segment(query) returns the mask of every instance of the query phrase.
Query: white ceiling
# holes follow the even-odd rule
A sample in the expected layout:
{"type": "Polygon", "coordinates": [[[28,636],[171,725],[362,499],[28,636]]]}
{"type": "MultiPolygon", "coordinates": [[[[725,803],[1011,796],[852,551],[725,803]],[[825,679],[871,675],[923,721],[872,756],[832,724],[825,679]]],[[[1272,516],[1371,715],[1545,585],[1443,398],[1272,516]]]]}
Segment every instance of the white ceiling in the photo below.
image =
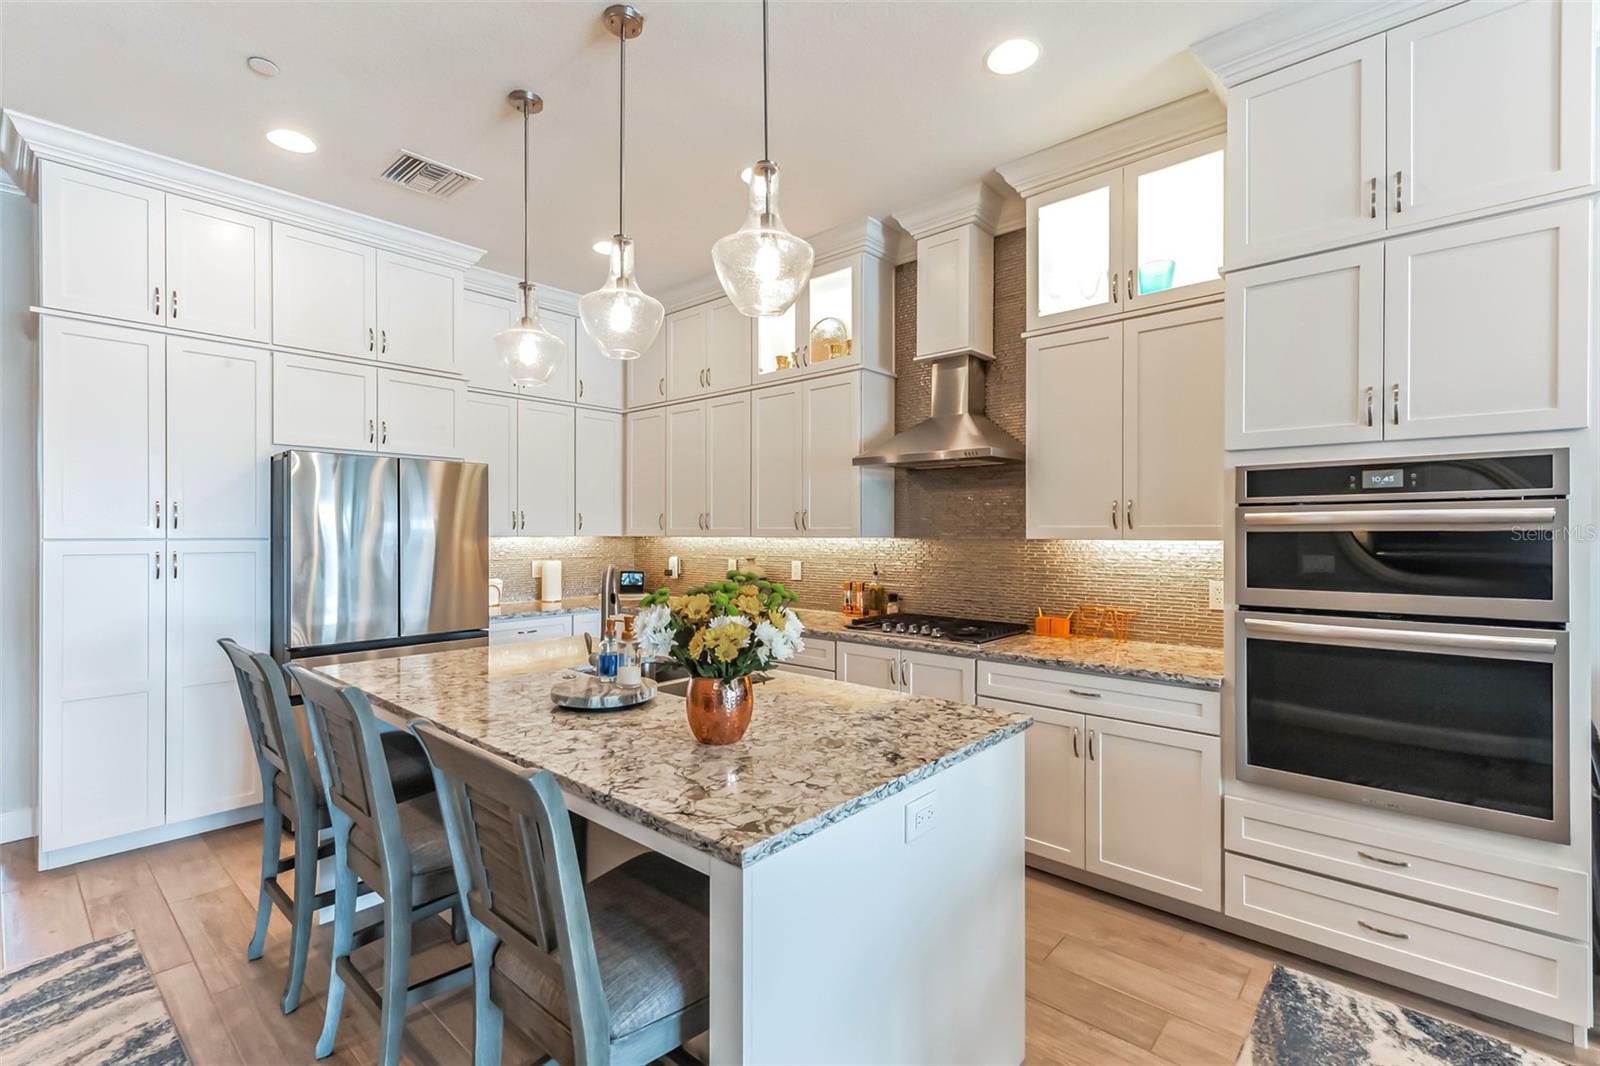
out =
{"type": "MultiPolygon", "coordinates": [[[[0,104],[46,119],[486,248],[485,267],[520,273],[520,119],[503,101],[508,90],[524,85],[543,95],[547,110],[534,119],[534,279],[582,292],[602,281],[604,260],[589,247],[615,230],[617,45],[599,23],[604,0],[590,2],[148,3],[0,3],[0,104]],[[375,176],[401,147],[457,166],[486,179],[445,202],[385,184],[375,176]],[[267,145],[261,133],[278,125],[304,130],[321,145],[313,156],[294,156],[267,145]],[[253,53],[273,58],[283,72],[272,80],[250,73],[243,61],[253,53]]],[[[1272,0],[1215,0],[1211,2],[783,2],[772,5],[772,154],[784,171],[784,219],[796,233],[818,232],[868,214],[883,216],[987,175],[995,165],[1204,87],[1187,44],[1264,11],[1272,0]],[[980,62],[989,45],[1012,34],[1033,37],[1044,51],[1033,70],[1008,79],[990,75],[980,62]]],[[[639,279],[647,289],[672,287],[710,273],[709,245],[741,222],[744,188],[736,174],[760,154],[760,9],[758,4],[645,0],[646,33],[629,47],[629,231],[638,244],[639,279]]]]}

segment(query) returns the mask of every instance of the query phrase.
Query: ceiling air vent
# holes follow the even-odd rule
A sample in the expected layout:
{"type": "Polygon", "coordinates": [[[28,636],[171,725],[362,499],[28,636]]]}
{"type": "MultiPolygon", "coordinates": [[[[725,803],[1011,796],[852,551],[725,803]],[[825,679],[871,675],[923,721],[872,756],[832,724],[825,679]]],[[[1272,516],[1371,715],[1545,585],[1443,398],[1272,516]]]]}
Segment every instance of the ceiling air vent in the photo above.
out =
{"type": "Polygon", "coordinates": [[[443,198],[451,197],[462,188],[481,181],[479,177],[405,150],[383,170],[382,178],[423,194],[443,198]]]}

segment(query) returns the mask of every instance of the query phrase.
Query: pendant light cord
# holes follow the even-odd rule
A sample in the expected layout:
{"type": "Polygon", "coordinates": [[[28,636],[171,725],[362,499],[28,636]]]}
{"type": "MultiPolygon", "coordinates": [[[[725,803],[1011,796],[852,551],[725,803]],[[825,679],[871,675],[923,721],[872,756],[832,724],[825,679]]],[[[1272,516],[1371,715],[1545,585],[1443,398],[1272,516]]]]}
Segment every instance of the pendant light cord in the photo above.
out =
{"type": "Polygon", "coordinates": [[[769,127],[768,47],[769,29],[768,0],[762,0],[763,36],[763,160],[770,160],[769,127]]]}
{"type": "Polygon", "coordinates": [[[624,217],[624,165],[626,110],[626,49],[627,27],[624,23],[619,34],[619,114],[618,183],[618,235],[625,234],[624,217]]]}
{"type": "Polygon", "coordinates": [[[523,317],[529,317],[529,294],[528,290],[530,274],[529,263],[530,256],[529,217],[529,201],[530,195],[529,174],[530,168],[529,145],[529,110],[528,105],[525,101],[521,106],[523,117],[523,168],[524,172],[523,193],[524,237],[523,278],[523,317]]]}

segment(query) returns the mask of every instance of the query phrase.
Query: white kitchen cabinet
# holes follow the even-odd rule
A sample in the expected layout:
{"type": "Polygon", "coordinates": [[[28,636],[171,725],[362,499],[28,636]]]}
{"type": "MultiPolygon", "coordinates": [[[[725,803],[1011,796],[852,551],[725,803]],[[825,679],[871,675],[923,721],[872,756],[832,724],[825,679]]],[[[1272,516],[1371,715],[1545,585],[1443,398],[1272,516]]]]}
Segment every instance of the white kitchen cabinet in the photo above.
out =
{"type": "MultiPolygon", "coordinates": [[[[816,263],[808,281],[789,310],[782,315],[754,319],[752,377],[755,383],[777,382],[796,375],[833,372],[859,366],[892,372],[893,265],[881,256],[869,238],[865,250],[839,255],[816,263]],[[813,328],[830,318],[843,327],[847,342],[811,345],[813,328]]],[[[981,334],[982,309],[974,305],[955,309],[957,315],[972,313],[981,334]]],[[[965,329],[969,322],[948,326],[942,322],[931,325],[932,331],[965,329]]],[[[937,269],[936,264],[919,255],[919,271],[937,269]]]]}
{"type": "Polygon", "coordinates": [[[925,358],[952,353],[974,352],[993,357],[993,278],[994,272],[993,237],[975,224],[969,223],[935,233],[917,240],[917,287],[921,293],[940,297],[919,300],[916,305],[917,356],[925,358]]]}
{"type": "Polygon", "coordinates": [[[574,636],[574,618],[569,615],[491,620],[489,630],[489,644],[496,645],[556,639],[574,636]]]}
{"type": "Polygon", "coordinates": [[[1381,244],[1370,244],[1231,273],[1227,280],[1226,346],[1224,398],[1226,447],[1232,449],[1343,443],[1382,439],[1379,391],[1383,385],[1384,252],[1381,244]]]}
{"type": "Polygon", "coordinates": [[[165,817],[165,715],[166,687],[165,562],[163,541],[77,541],[43,544],[40,594],[40,849],[42,853],[162,825],[165,817]]]}
{"type": "Polygon", "coordinates": [[[87,313],[144,324],[159,324],[165,321],[165,198],[162,192],[142,185],[45,161],[40,166],[39,184],[40,272],[40,300],[45,307],[87,313]]]}
{"type": "Polygon", "coordinates": [[[751,425],[750,394],[738,393],[705,401],[706,508],[705,531],[718,536],[748,536],[750,531],[751,467],[750,441],[751,425]]]}
{"type": "Polygon", "coordinates": [[[845,374],[806,380],[803,385],[801,529],[810,536],[853,536],[862,535],[862,470],[852,463],[862,444],[862,374],[845,374]]]}
{"type": "Polygon", "coordinates": [[[1386,190],[1392,203],[1388,225],[1412,225],[1585,186],[1594,181],[1594,16],[1592,4],[1523,0],[1515,3],[1467,3],[1407,23],[1387,33],[1387,172],[1395,187],[1386,190]]]}
{"type": "Polygon", "coordinates": [[[857,644],[839,640],[836,652],[836,676],[838,680],[885,690],[901,691],[899,670],[900,649],[857,644]]]}
{"type": "Polygon", "coordinates": [[[541,306],[541,320],[546,329],[561,338],[565,346],[562,358],[548,381],[541,385],[520,386],[517,391],[532,399],[573,402],[576,394],[578,334],[583,330],[575,314],[541,306]]]}
{"type": "Polygon", "coordinates": [[[979,706],[1033,717],[1034,723],[1025,734],[1025,852],[1080,870],[1084,866],[1085,810],[1085,718],[1080,714],[1026,705],[988,697],[978,697],[979,706]]]}
{"type": "Polygon", "coordinates": [[[521,401],[513,397],[469,392],[466,399],[466,413],[463,426],[463,458],[467,461],[487,464],[488,472],[487,508],[490,536],[513,536],[519,532],[519,512],[517,504],[518,471],[518,415],[521,401]]]}
{"type": "Polygon", "coordinates": [[[272,223],[272,339],[275,344],[361,358],[377,358],[377,251],[370,246],[276,222],[272,223]]]}
{"type": "Polygon", "coordinates": [[[1593,228],[1590,201],[1578,200],[1394,238],[1385,244],[1383,436],[1389,440],[1473,434],[1580,428],[1588,423],[1593,288],[1593,228]]]}
{"type": "Polygon", "coordinates": [[[905,693],[909,695],[969,704],[975,703],[975,661],[964,657],[916,650],[889,648],[839,641],[836,648],[835,672],[839,680],[905,693]]]}
{"type": "Polygon", "coordinates": [[[626,415],[625,423],[627,519],[627,536],[658,536],[666,531],[666,500],[667,412],[664,408],[626,415]]]}
{"type": "Polygon", "coordinates": [[[273,443],[283,447],[323,449],[345,451],[375,451],[377,446],[378,404],[378,369],[356,363],[276,352],[273,357],[273,443]]]}
{"type": "Polygon", "coordinates": [[[1032,539],[1113,539],[1121,536],[1120,512],[1122,495],[1122,325],[1113,323],[1027,339],[1026,346],[1026,418],[1029,429],[1025,442],[1026,535],[1032,539]]]}
{"type": "Polygon", "coordinates": [[[40,435],[42,455],[40,494],[41,527],[44,538],[160,538],[166,534],[166,433],[165,338],[160,334],[121,327],[44,317],[42,321],[40,435]]]}
{"type": "Polygon", "coordinates": [[[272,450],[271,355],[263,350],[169,335],[165,342],[167,537],[176,539],[267,538],[270,534],[270,477],[268,460],[272,450]]]}
{"type": "Polygon", "coordinates": [[[269,543],[264,540],[169,541],[166,598],[165,820],[172,823],[261,803],[261,780],[250,734],[244,719],[236,676],[216,642],[227,636],[250,648],[268,647],[269,543]]]}
{"type": "Polygon", "coordinates": [[[1382,35],[1364,40],[1246,82],[1229,90],[1228,121],[1228,263],[1260,262],[1383,234],[1390,200],[1385,165],[1385,45],[1382,35]]]}
{"type": "Polygon", "coordinates": [[[666,398],[673,400],[685,399],[699,394],[706,390],[705,373],[709,335],[709,305],[701,305],[674,312],[666,316],[663,329],[666,338],[665,353],[666,398]]]}
{"type": "Polygon", "coordinates": [[[1221,817],[1220,740],[1216,737],[1092,716],[1085,717],[1088,762],[1085,767],[1086,815],[1084,870],[1212,910],[1221,909],[1221,817]]]}
{"type": "Polygon", "coordinates": [[[165,199],[166,253],[166,319],[171,325],[185,330],[265,342],[271,337],[271,225],[265,218],[169,194],[165,199]]]}
{"type": "Polygon", "coordinates": [[[458,379],[379,368],[377,377],[379,409],[378,450],[384,453],[459,458],[463,455],[466,390],[465,382],[458,379]]]}
{"type": "Polygon", "coordinates": [[[708,470],[706,416],[705,404],[696,402],[666,408],[665,449],[665,532],[672,536],[699,535],[705,531],[705,515],[708,490],[706,479],[708,470]]]}
{"type": "Polygon", "coordinates": [[[1222,307],[1212,304],[1130,319],[1123,323],[1122,431],[1123,435],[1123,530],[1129,539],[1222,539],[1223,484],[1217,458],[1223,453],[1221,406],[1224,348],[1222,307]]]}
{"type": "Polygon", "coordinates": [[[377,297],[378,359],[425,369],[453,371],[458,369],[455,350],[463,296],[463,271],[386,251],[377,252],[377,297]]]}
{"type": "Polygon", "coordinates": [[[803,475],[802,443],[803,389],[799,383],[759,389],[751,393],[751,534],[758,537],[799,536],[803,475]]]}
{"type": "Polygon", "coordinates": [[[462,295],[460,320],[456,342],[456,370],[466,376],[472,388],[508,392],[516,391],[508,371],[501,360],[493,340],[496,334],[515,325],[520,313],[515,300],[466,288],[462,295]]]}
{"type": "Polygon", "coordinates": [[[625,361],[606,356],[579,321],[575,334],[576,400],[581,404],[620,410],[623,406],[624,374],[625,361]]]}
{"type": "Polygon", "coordinates": [[[622,415],[610,412],[579,409],[575,413],[575,483],[576,532],[585,536],[621,536],[623,532],[623,490],[624,476],[622,415]]]}
{"type": "Polygon", "coordinates": [[[629,407],[637,407],[665,401],[667,396],[666,383],[666,356],[668,332],[664,323],[655,340],[637,359],[626,361],[625,370],[626,398],[629,407]]]}
{"type": "Polygon", "coordinates": [[[705,389],[719,390],[747,387],[751,382],[754,328],[751,319],[745,316],[728,300],[720,299],[707,306],[707,323],[705,389]]]}
{"type": "Polygon", "coordinates": [[[1122,270],[1120,232],[1122,209],[1121,171],[1115,170],[1051,189],[1027,200],[1028,329],[1035,330],[1107,314],[1120,309],[1122,270]]]}
{"type": "Polygon", "coordinates": [[[528,536],[572,536],[575,531],[575,415],[572,407],[524,400],[519,411],[518,438],[518,485],[519,533],[528,536]]]}

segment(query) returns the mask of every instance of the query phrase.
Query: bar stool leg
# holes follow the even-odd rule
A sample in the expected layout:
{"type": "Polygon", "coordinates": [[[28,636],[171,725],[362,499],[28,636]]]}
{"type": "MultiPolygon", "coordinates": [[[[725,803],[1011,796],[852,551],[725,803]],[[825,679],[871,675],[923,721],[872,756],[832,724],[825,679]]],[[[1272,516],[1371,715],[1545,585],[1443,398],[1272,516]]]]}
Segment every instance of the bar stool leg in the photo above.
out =
{"type": "Polygon", "coordinates": [[[356,877],[345,861],[350,825],[347,817],[335,814],[336,868],[334,931],[325,1023],[315,1054],[317,1059],[325,1058],[333,1052],[339,1026],[345,991],[345,981],[338,970],[341,959],[348,959],[353,949],[355,913],[357,890],[356,877]]]}
{"type": "Polygon", "coordinates": [[[267,891],[267,884],[277,876],[281,843],[283,818],[275,805],[270,790],[263,804],[263,835],[257,919],[253,937],[247,949],[247,959],[254,961],[262,957],[273,907],[273,902],[267,891]]]}
{"type": "Polygon", "coordinates": [[[498,937],[486,927],[468,916],[467,922],[472,949],[474,973],[474,1066],[499,1066],[502,1060],[503,1018],[501,1008],[490,999],[490,971],[495,950],[499,942],[498,937]]]}
{"type": "Polygon", "coordinates": [[[292,944],[288,980],[282,1006],[283,1013],[289,1014],[299,1006],[316,907],[316,882],[318,862],[316,834],[297,831],[295,840],[294,911],[292,922],[292,944]]]}
{"type": "Polygon", "coordinates": [[[384,1066],[398,1066],[407,1009],[407,995],[412,934],[412,915],[410,905],[410,879],[408,870],[405,883],[388,883],[384,907],[384,968],[380,1024],[382,1040],[379,1062],[384,1066]]]}

